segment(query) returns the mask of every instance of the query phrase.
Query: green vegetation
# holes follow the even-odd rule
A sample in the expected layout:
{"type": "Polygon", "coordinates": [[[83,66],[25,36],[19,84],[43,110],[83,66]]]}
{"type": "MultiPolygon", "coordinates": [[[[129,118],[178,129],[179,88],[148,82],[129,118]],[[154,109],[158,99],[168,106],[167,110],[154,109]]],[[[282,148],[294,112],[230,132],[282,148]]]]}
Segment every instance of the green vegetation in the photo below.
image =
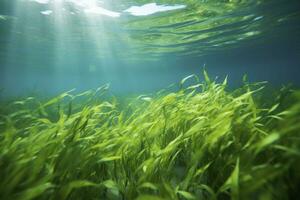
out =
{"type": "Polygon", "coordinates": [[[217,83],[213,81],[204,72],[205,80],[202,84],[195,75],[183,79],[177,92],[162,91],[152,96],[141,96],[127,103],[120,104],[115,98],[108,95],[106,86],[94,91],[89,91],[79,95],[72,95],[68,92],[43,103],[34,98],[17,101],[1,106],[0,135],[0,199],[28,200],[33,199],[130,199],[146,200],[179,199],[294,199],[299,196],[300,176],[300,91],[282,90],[272,103],[263,98],[263,83],[247,84],[231,93],[226,90],[227,81],[217,83]],[[196,84],[187,84],[194,81],[196,84]]]}

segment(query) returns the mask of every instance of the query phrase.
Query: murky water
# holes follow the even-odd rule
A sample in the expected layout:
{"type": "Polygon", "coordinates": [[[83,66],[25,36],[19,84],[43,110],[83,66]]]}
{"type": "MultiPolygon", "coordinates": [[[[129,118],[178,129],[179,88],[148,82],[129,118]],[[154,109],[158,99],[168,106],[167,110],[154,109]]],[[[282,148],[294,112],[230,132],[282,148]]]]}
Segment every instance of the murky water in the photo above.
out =
{"type": "Polygon", "coordinates": [[[241,78],[246,72],[252,81],[268,81],[275,86],[290,83],[300,85],[299,73],[300,69],[300,2],[296,0],[201,0],[181,0],[141,1],[119,0],[110,1],[82,0],[2,0],[0,4],[0,72],[2,93],[6,95],[17,95],[35,92],[46,94],[54,94],[74,88],[84,90],[97,87],[105,83],[110,83],[112,91],[119,94],[142,93],[152,92],[165,87],[172,83],[180,81],[183,77],[192,73],[200,73],[204,64],[212,76],[222,76],[229,75],[229,84],[236,86],[241,82],[241,78]]]}

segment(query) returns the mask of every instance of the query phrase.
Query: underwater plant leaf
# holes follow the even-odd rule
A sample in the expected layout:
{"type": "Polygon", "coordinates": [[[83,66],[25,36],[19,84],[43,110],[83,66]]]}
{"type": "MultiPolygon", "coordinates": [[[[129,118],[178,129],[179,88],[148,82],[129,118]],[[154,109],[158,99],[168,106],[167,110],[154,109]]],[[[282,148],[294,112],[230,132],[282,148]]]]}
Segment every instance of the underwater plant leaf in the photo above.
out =
{"type": "Polygon", "coordinates": [[[226,76],[222,84],[222,85],[226,86],[228,81],[228,76],[226,76]]]}
{"type": "Polygon", "coordinates": [[[193,85],[186,88],[186,90],[192,90],[198,88],[202,88],[203,86],[203,84],[195,84],[197,85],[193,85]]]}
{"type": "Polygon", "coordinates": [[[148,97],[142,97],[141,99],[148,102],[151,102],[152,98],[148,97]]]}
{"type": "Polygon", "coordinates": [[[103,162],[107,162],[111,161],[120,160],[121,158],[121,156],[110,156],[112,157],[107,157],[103,158],[97,162],[99,162],[99,163],[103,162]]]}
{"type": "Polygon", "coordinates": [[[195,172],[194,177],[198,176],[206,171],[207,169],[211,164],[211,162],[210,162],[204,166],[200,168],[195,172]]]}
{"type": "Polygon", "coordinates": [[[191,75],[190,75],[186,77],[180,81],[180,88],[183,88],[183,86],[185,83],[186,82],[191,79],[194,78],[197,84],[199,81],[199,79],[197,75],[193,74],[191,75]]]}
{"type": "Polygon", "coordinates": [[[148,182],[146,182],[144,183],[140,185],[139,184],[139,188],[147,188],[153,190],[158,190],[158,187],[154,185],[155,184],[148,182]]]}
{"type": "Polygon", "coordinates": [[[192,200],[196,199],[196,197],[190,193],[185,191],[178,190],[177,193],[181,195],[183,198],[184,196],[184,199],[192,200]]]}
{"type": "Polygon", "coordinates": [[[111,189],[117,189],[118,191],[118,187],[115,181],[111,180],[107,180],[102,183],[106,188],[111,189]]]}
{"type": "Polygon", "coordinates": [[[300,156],[300,149],[296,149],[287,147],[286,146],[278,145],[274,145],[274,146],[273,148],[281,150],[287,152],[289,154],[293,154],[299,156],[300,156]]]}
{"type": "Polygon", "coordinates": [[[54,185],[50,183],[45,183],[40,185],[39,185],[33,188],[30,188],[20,194],[19,194],[17,199],[24,200],[28,200],[36,198],[41,195],[49,189],[54,187],[54,185]]]}
{"type": "Polygon", "coordinates": [[[205,82],[209,84],[210,83],[210,79],[208,74],[206,70],[203,70],[203,74],[204,76],[205,82]]]}
{"type": "Polygon", "coordinates": [[[234,169],[232,173],[223,186],[222,186],[220,190],[223,191],[227,191],[225,190],[230,189],[231,196],[231,200],[232,199],[236,200],[239,199],[239,172],[240,174],[239,165],[239,157],[236,162],[235,168],[234,169]]]}
{"type": "Polygon", "coordinates": [[[248,75],[246,74],[244,75],[243,76],[242,80],[244,84],[247,84],[248,79],[248,75]]]}
{"type": "Polygon", "coordinates": [[[279,103],[274,105],[268,110],[268,113],[270,113],[274,111],[278,108],[280,104],[279,103]]]}
{"type": "Polygon", "coordinates": [[[66,199],[71,192],[72,190],[85,187],[98,187],[99,185],[89,181],[83,180],[75,180],[77,181],[73,181],[69,183],[65,186],[64,185],[61,189],[60,196],[61,199],[66,199]]]}
{"type": "Polygon", "coordinates": [[[210,194],[210,199],[216,200],[216,196],[217,196],[213,189],[207,185],[203,184],[201,184],[197,186],[198,188],[206,191],[210,194]]]}
{"type": "Polygon", "coordinates": [[[162,198],[157,196],[151,195],[141,195],[137,198],[135,199],[138,200],[168,200],[170,199],[162,198]]]}
{"type": "Polygon", "coordinates": [[[280,135],[277,133],[273,133],[264,138],[258,143],[256,145],[256,153],[258,153],[268,146],[274,143],[278,140],[280,139],[280,135]]]}

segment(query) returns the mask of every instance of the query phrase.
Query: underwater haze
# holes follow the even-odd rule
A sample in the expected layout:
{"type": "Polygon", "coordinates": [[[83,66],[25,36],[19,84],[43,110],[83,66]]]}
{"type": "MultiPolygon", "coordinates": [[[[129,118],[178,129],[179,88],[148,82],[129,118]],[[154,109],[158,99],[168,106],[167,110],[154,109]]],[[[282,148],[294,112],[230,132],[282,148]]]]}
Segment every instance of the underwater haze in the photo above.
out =
{"type": "Polygon", "coordinates": [[[134,1],[128,0],[99,1],[95,0],[1,0],[0,7],[0,73],[2,96],[17,96],[35,93],[42,95],[54,95],[75,88],[80,91],[98,87],[108,82],[113,93],[122,95],[153,92],[179,81],[185,76],[195,73],[201,73],[204,65],[210,74],[214,77],[224,77],[228,75],[230,79],[229,84],[234,87],[239,86],[243,75],[248,74],[250,81],[267,81],[276,86],[291,83],[296,86],[300,86],[300,2],[296,0],[180,0],[164,0],[156,1],[138,0],[134,1]]]}

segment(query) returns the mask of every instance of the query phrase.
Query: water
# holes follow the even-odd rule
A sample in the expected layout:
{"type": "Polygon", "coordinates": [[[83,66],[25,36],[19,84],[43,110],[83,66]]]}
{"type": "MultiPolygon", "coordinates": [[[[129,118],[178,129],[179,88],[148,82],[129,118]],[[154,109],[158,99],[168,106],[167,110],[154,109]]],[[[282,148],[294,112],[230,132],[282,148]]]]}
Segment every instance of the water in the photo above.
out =
{"type": "Polygon", "coordinates": [[[156,3],[144,1],[123,1],[41,0],[2,0],[0,4],[0,61],[1,65],[0,72],[2,93],[6,95],[18,95],[33,92],[48,94],[56,94],[74,88],[79,91],[97,87],[105,83],[110,83],[112,91],[118,94],[142,93],[153,92],[179,81],[184,77],[193,73],[200,73],[204,64],[211,75],[222,77],[229,75],[231,86],[240,85],[242,75],[247,73],[251,81],[268,81],[277,86],[289,83],[300,85],[299,73],[300,55],[300,8],[298,0],[287,1],[283,0],[266,0],[198,1],[194,0],[184,1],[156,1],[156,3]]]}
{"type": "Polygon", "coordinates": [[[210,200],[297,199],[300,195],[300,77],[300,0],[294,0],[113,0],[0,0],[0,199],[7,200],[66,200],[97,199],[120,200],[210,200]]]}

